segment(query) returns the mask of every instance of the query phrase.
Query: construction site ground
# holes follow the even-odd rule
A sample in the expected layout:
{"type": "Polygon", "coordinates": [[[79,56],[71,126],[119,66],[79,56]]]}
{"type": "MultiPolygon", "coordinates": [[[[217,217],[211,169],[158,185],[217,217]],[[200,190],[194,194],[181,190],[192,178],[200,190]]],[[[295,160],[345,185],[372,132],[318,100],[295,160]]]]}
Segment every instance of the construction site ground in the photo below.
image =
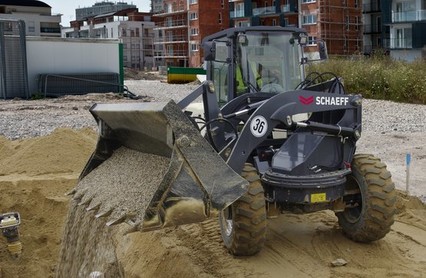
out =
{"type": "MultiPolygon", "coordinates": [[[[392,173],[398,190],[397,213],[395,221],[390,232],[384,239],[368,244],[355,243],[345,237],[339,227],[333,212],[325,211],[308,214],[282,214],[278,218],[269,220],[265,247],[259,254],[252,257],[234,257],[227,252],[221,241],[217,219],[213,218],[205,222],[143,233],[121,234],[127,224],[119,224],[112,233],[116,258],[124,277],[424,277],[426,270],[426,207],[422,200],[426,194],[426,163],[425,142],[426,132],[406,132],[380,133],[370,130],[365,132],[359,146],[360,152],[370,152],[382,158],[392,173]],[[411,170],[410,196],[404,192],[406,175],[404,161],[407,152],[414,153],[411,170]],[[336,266],[332,263],[339,259],[345,260],[345,266],[336,266]]],[[[93,119],[93,126],[60,128],[35,136],[13,139],[0,136],[0,212],[17,211],[23,216],[20,228],[23,251],[20,259],[11,258],[7,250],[5,239],[0,236],[0,278],[21,277],[26,278],[55,277],[62,237],[70,200],[65,194],[75,186],[79,175],[95,147],[97,136],[93,119]]],[[[34,117],[40,117],[42,112],[58,121],[69,119],[69,113],[79,113],[90,119],[88,108],[91,102],[115,102],[124,100],[99,96],[91,98],[81,97],[58,100],[0,102],[0,117],[19,116],[23,111],[33,113],[34,117]]],[[[8,129],[4,121],[0,129],[8,129]]]]}

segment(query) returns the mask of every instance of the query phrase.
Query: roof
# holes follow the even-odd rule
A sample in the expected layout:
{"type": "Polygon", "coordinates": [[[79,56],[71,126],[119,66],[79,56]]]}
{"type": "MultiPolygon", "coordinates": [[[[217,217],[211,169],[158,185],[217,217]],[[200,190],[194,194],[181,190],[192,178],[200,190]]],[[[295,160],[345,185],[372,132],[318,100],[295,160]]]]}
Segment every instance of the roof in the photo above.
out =
{"type": "Polygon", "coordinates": [[[51,6],[41,1],[33,0],[0,0],[0,5],[20,6],[41,7],[47,7],[51,8],[51,6]]]}

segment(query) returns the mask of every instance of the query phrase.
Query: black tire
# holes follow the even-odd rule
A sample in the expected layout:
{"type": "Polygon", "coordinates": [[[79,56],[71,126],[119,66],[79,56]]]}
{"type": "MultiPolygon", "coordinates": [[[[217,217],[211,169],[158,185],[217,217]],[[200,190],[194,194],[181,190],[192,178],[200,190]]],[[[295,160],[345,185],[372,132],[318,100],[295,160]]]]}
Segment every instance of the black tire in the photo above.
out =
{"type": "Polygon", "coordinates": [[[250,182],[249,188],[247,193],[219,214],[219,220],[222,238],[225,246],[232,255],[241,256],[250,256],[259,252],[264,245],[266,234],[266,208],[263,188],[256,170],[251,164],[246,164],[241,175],[250,182]]]}
{"type": "Polygon", "coordinates": [[[390,231],[391,226],[394,222],[396,195],[394,183],[392,181],[390,172],[386,170],[386,165],[371,154],[355,155],[352,164],[352,174],[348,175],[345,190],[350,195],[345,195],[344,200],[348,203],[356,206],[348,207],[343,212],[335,213],[346,237],[358,242],[369,242],[381,239],[390,231]]]}

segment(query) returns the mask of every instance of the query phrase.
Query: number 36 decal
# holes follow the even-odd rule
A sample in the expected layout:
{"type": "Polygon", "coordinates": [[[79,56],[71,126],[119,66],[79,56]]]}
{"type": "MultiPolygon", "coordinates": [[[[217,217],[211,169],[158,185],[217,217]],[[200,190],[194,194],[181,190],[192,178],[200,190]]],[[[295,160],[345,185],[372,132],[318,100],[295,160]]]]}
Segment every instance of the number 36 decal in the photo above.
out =
{"type": "Polygon", "coordinates": [[[253,118],[250,124],[250,129],[252,134],[256,137],[260,137],[264,136],[267,131],[268,127],[268,125],[266,119],[262,116],[258,115],[253,118]]]}

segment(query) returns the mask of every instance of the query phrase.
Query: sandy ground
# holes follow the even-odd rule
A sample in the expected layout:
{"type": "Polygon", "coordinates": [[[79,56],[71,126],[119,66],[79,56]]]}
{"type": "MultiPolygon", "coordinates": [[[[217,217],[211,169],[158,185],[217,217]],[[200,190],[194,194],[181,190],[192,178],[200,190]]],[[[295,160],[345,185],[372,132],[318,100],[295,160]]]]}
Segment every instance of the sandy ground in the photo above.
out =
{"type": "MultiPolygon", "coordinates": [[[[228,254],[222,244],[216,219],[212,219],[202,223],[144,233],[121,234],[126,228],[126,223],[111,229],[118,259],[125,277],[356,277],[424,277],[426,270],[426,207],[420,200],[400,192],[398,196],[398,214],[390,233],[383,239],[370,244],[354,243],[343,236],[333,212],[327,211],[303,215],[285,214],[268,222],[268,232],[265,248],[256,256],[245,258],[235,258],[228,254]],[[348,263],[344,266],[334,267],[330,264],[337,259],[343,259],[348,263]]],[[[70,198],[64,195],[75,186],[79,174],[93,151],[97,135],[91,130],[59,129],[48,136],[13,141],[0,137],[0,212],[19,211],[22,217],[21,234],[23,253],[19,259],[14,259],[9,256],[4,238],[0,236],[0,277],[53,277],[56,268],[61,239],[70,198]]],[[[386,134],[380,137],[376,134],[364,133],[359,146],[359,152],[372,152],[386,162],[393,175],[397,188],[405,189],[405,153],[410,152],[415,153],[412,164],[410,190],[411,194],[425,195],[426,165],[424,134],[386,134]]]]}

